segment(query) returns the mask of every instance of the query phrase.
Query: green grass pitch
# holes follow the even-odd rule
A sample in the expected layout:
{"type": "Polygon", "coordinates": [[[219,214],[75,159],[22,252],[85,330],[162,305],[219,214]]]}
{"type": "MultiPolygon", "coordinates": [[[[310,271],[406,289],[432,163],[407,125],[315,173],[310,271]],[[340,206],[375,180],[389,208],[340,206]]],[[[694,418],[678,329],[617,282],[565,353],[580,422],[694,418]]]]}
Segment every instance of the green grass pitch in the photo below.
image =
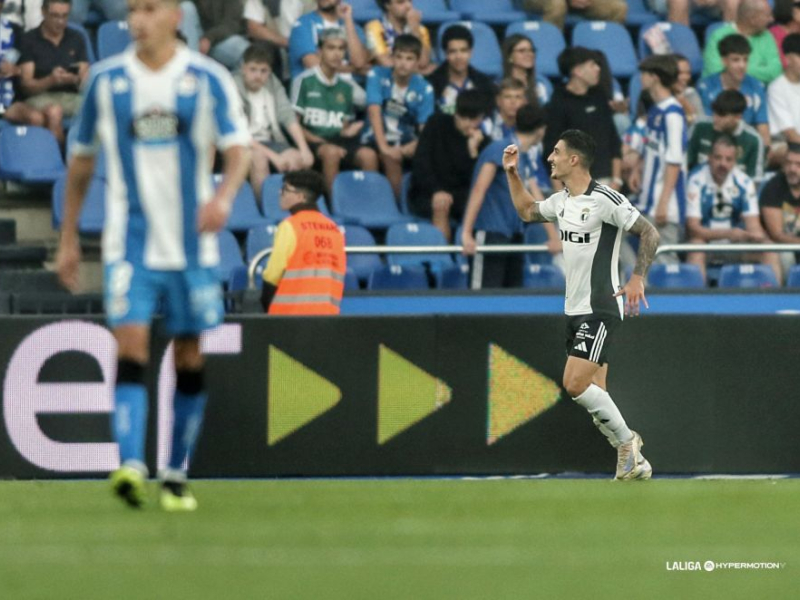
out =
{"type": "Polygon", "coordinates": [[[192,514],[164,514],[152,502],[142,511],[130,510],[111,497],[105,482],[0,482],[0,600],[157,598],[422,599],[590,598],[641,599],[800,598],[800,480],[659,480],[629,483],[590,479],[500,480],[397,480],[200,481],[193,485],[201,507],[192,514]],[[668,571],[667,563],[706,562],[781,562],[782,570],[668,571]]]}

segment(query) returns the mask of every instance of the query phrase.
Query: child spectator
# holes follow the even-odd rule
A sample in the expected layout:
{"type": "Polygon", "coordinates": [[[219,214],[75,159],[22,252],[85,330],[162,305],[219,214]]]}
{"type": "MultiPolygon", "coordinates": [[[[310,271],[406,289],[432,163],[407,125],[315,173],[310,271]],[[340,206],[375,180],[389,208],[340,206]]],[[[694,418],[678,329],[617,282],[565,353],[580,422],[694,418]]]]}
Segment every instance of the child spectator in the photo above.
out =
{"type": "Polygon", "coordinates": [[[310,168],[315,160],[308,146],[292,106],[280,81],[271,69],[273,54],[271,48],[262,44],[254,44],[245,51],[242,68],[234,77],[250,127],[252,152],[250,180],[256,195],[260,193],[264,181],[270,172],[270,164],[277,173],[310,168]],[[290,146],[282,129],[287,130],[297,148],[290,146]]]}
{"type": "Polygon", "coordinates": [[[526,88],[524,83],[517,79],[511,78],[506,78],[501,81],[495,100],[496,108],[491,116],[487,117],[481,127],[485,135],[494,141],[506,138],[515,131],[517,111],[527,103],[525,97],[526,88]]]}
{"type": "Polygon", "coordinates": [[[394,67],[374,67],[369,74],[367,84],[367,107],[369,123],[361,142],[374,144],[378,149],[384,171],[391,184],[396,196],[400,195],[404,162],[412,159],[416,150],[419,132],[434,111],[433,88],[417,71],[423,45],[417,37],[406,34],[396,37],[393,53],[394,67]]]}
{"type": "Polygon", "coordinates": [[[389,67],[393,66],[392,53],[395,39],[402,34],[408,34],[418,38],[422,44],[422,50],[419,65],[419,71],[426,74],[431,66],[431,48],[430,35],[427,28],[421,24],[422,13],[413,6],[412,0],[376,0],[383,13],[382,18],[371,21],[365,25],[365,29],[367,48],[372,54],[377,65],[389,67]]]}
{"type": "Polygon", "coordinates": [[[346,34],[340,29],[327,28],[319,33],[319,61],[316,67],[306,70],[293,81],[291,97],[294,110],[300,115],[304,135],[312,151],[320,162],[327,189],[330,194],[335,177],[342,169],[354,168],[373,171],[378,169],[378,157],[373,149],[362,145],[359,138],[364,122],[355,121],[355,107],[364,104],[364,91],[349,78],[339,73],[346,50],[346,34]]]}

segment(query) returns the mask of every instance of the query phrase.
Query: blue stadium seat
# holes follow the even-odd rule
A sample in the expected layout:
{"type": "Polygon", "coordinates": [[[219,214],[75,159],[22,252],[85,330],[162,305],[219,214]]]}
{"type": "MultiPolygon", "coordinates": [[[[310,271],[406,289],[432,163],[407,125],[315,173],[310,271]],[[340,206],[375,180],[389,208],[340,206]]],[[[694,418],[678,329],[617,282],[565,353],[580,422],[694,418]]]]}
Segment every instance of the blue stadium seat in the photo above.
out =
{"type": "Polygon", "coordinates": [[[275,234],[277,230],[277,225],[270,224],[256,227],[248,230],[245,240],[245,255],[248,265],[258,252],[266,248],[271,248],[274,242],[275,234]]]}
{"type": "Polygon", "coordinates": [[[233,233],[228,230],[221,230],[218,234],[220,261],[217,271],[220,282],[228,282],[234,270],[241,267],[246,267],[237,241],[233,233]]]}
{"type": "MultiPolygon", "coordinates": [[[[290,215],[289,211],[285,211],[280,208],[280,198],[281,188],[283,184],[283,175],[279,173],[268,176],[262,187],[261,194],[261,210],[265,219],[273,223],[278,223],[290,215]]],[[[321,213],[329,217],[338,223],[338,220],[332,217],[323,196],[320,196],[317,201],[317,205],[321,213]]]]}
{"type": "Polygon", "coordinates": [[[524,288],[533,289],[558,289],[563,290],[565,287],[565,278],[563,272],[557,267],[553,265],[529,264],[524,266],[523,285],[524,288]]]}
{"type": "Polygon", "coordinates": [[[401,192],[399,200],[399,208],[402,215],[412,216],[408,203],[408,197],[410,189],[412,173],[408,172],[403,175],[401,188],[401,192]]]}
{"type": "Polygon", "coordinates": [[[42,127],[30,126],[11,126],[3,128],[0,132],[0,179],[16,181],[26,184],[52,184],[65,172],[65,168],[57,141],[50,131],[42,127]]]}
{"type": "Polygon", "coordinates": [[[451,289],[463,290],[468,289],[469,280],[468,282],[469,267],[465,264],[457,264],[444,268],[435,274],[436,287],[439,289],[451,289]]]}
{"type": "Polygon", "coordinates": [[[768,265],[756,264],[734,264],[723,266],[720,272],[718,287],[723,288],[768,288],[779,287],[779,284],[772,269],[768,265]]]}
{"type": "Polygon", "coordinates": [[[637,27],[645,26],[658,21],[659,17],[648,9],[644,0],[627,0],[628,9],[625,21],[626,25],[637,27]]]}
{"type": "Polygon", "coordinates": [[[663,264],[657,263],[652,265],[648,274],[648,285],[654,288],[663,288],[667,289],[682,288],[688,288],[697,289],[706,287],[700,267],[696,265],[683,263],[671,264],[663,264]]]}
{"type": "MultiPolygon", "coordinates": [[[[78,228],[81,233],[89,235],[99,235],[102,231],[105,219],[105,180],[94,176],[91,180],[81,211],[79,218],[78,228]]],[[[59,230],[63,221],[66,181],[66,173],[57,179],[52,190],[52,222],[54,230],[59,230]]]]}
{"type": "MultiPolygon", "coordinates": [[[[443,246],[447,243],[441,231],[430,223],[420,222],[394,225],[387,230],[386,239],[386,245],[393,246],[443,246]]],[[[389,264],[408,266],[413,265],[422,266],[427,263],[435,270],[453,265],[452,255],[444,253],[394,254],[389,253],[387,259],[389,264]]]]}
{"type": "Polygon", "coordinates": [[[536,74],[551,78],[560,78],[561,74],[558,68],[557,59],[559,55],[567,46],[562,32],[553,24],[545,21],[526,21],[512,23],[506,28],[505,37],[515,34],[524,35],[533,41],[536,51],[536,74]]]}
{"type": "Polygon", "coordinates": [[[439,25],[446,22],[456,20],[460,18],[459,13],[451,10],[447,7],[445,0],[415,0],[414,7],[422,13],[422,19],[423,23],[428,24],[439,25]]]}
{"type": "Polygon", "coordinates": [[[604,52],[607,58],[613,76],[625,78],[631,77],[638,72],[638,61],[635,49],[628,30],[621,24],[613,22],[591,21],[587,21],[576,24],[571,41],[573,46],[582,46],[604,52]]]}
{"type": "Polygon", "coordinates": [[[496,35],[489,25],[481,22],[458,21],[442,24],[437,34],[437,48],[441,48],[441,42],[443,34],[450,26],[457,24],[462,25],[471,30],[474,38],[474,45],[470,65],[493,77],[502,77],[502,58],[500,46],[496,35]]]}
{"type": "Polygon", "coordinates": [[[332,192],[332,202],[333,214],[347,223],[360,225],[372,229],[385,229],[394,224],[412,222],[413,218],[400,214],[391,186],[385,176],[376,172],[353,171],[339,173],[334,181],[332,192]]]}
{"type": "Polygon", "coordinates": [[[795,288],[800,287],[800,265],[793,265],[790,269],[788,273],[786,285],[788,287],[795,288]]]}
{"type": "MultiPolygon", "coordinates": [[[[241,186],[237,192],[230,215],[226,224],[228,230],[239,232],[243,232],[260,225],[265,225],[269,223],[267,219],[263,217],[258,208],[254,194],[249,182],[245,181],[241,186]]],[[[219,185],[222,179],[222,175],[215,175],[214,178],[215,187],[219,185]]]]}
{"type": "MultiPolygon", "coordinates": [[[[696,36],[692,29],[679,23],[664,22],[660,22],[654,25],[660,28],[669,42],[673,51],[684,55],[688,60],[690,64],[692,73],[696,75],[702,71],[703,65],[703,56],[696,36]]],[[[644,27],[639,31],[638,42],[638,47],[639,57],[643,59],[653,53],[644,38],[644,33],[650,28],[644,27]]]]}
{"type": "MultiPolygon", "coordinates": [[[[524,244],[546,244],[548,240],[548,236],[546,231],[544,225],[540,223],[526,225],[524,233],[524,244]]],[[[548,252],[529,252],[525,254],[525,264],[532,264],[547,265],[552,264],[552,255],[548,252]]]]}
{"type": "Polygon", "coordinates": [[[428,279],[424,269],[418,267],[394,265],[387,265],[372,272],[368,281],[367,289],[372,290],[424,290],[429,289],[428,279]]]}
{"type": "Polygon", "coordinates": [[[515,9],[512,0],[492,0],[490,3],[485,0],[450,0],[451,9],[460,13],[464,19],[478,21],[492,25],[507,25],[514,22],[521,21],[526,19],[526,13],[515,9]]]}
{"type": "Polygon", "coordinates": [[[378,6],[374,0],[348,0],[348,4],[352,6],[354,20],[359,23],[363,23],[375,19],[381,19],[382,13],[378,6]]]}
{"type": "MultiPolygon", "coordinates": [[[[383,263],[380,258],[379,254],[357,254],[347,253],[347,264],[348,268],[353,270],[359,280],[366,281],[374,270],[382,267],[383,263]]],[[[347,225],[340,227],[345,237],[345,243],[346,247],[360,246],[376,246],[375,240],[371,233],[363,227],[356,225],[347,225]]]]}
{"type": "Polygon", "coordinates": [[[98,56],[101,60],[113,55],[123,52],[132,41],[127,21],[108,21],[99,26],[97,33],[98,56]]]}
{"type": "Polygon", "coordinates": [[[248,287],[248,275],[247,268],[242,266],[232,268],[228,279],[225,283],[225,289],[230,292],[245,291],[248,287]]]}
{"type": "Polygon", "coordinates": [[[347,267],[344,280],[344,290],[359,290],[360,286],[359,281],[353,270],[347,267]]]}
{"type": "Polygon", "coordinates": [[[67,26],[80,34],[84,40],[86,46],[88,62],[92,64],[97,60],[93,45],[90,37],[88,33],[84,27],[76,23],[69,22],[67,26]]]}

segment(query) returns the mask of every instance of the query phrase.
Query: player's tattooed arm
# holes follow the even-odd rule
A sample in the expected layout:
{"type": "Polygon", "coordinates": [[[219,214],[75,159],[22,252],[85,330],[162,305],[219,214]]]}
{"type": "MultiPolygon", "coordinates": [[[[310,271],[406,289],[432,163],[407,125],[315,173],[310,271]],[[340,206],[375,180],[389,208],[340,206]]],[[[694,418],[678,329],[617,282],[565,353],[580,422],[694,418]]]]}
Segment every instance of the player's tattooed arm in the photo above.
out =
{"type": "Polygon", "coordinates": [[[653,261],[658,247],[660,236],[657,230],[645,217],[640,215],[629,231],[640,238],[638,253],[633,273],[644,277],[653,261]]]}

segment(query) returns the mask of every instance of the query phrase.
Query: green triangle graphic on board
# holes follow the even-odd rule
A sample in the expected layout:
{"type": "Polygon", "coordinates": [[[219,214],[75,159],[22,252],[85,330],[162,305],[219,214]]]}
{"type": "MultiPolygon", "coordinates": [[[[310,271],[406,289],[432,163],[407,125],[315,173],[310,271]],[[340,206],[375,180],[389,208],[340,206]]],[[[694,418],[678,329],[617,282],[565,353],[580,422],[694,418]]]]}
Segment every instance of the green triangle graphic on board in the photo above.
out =
{"type": "Polygon", "coordinates": [[[382,344],[379,348],[378,407],[378,443],[383,444],[433,413],[451,400],[451,389],[446,383],[423,370],[382,344]]]}
{"type": "Polygon", "coordinates": [[[560,387],[556,382],[537,371],[496,344],[489,344],[489,377],[487,445],[493,444],[522,425],[538,417],[557,402],[561,395],[560,387]]]}
{"type": "Polygon", "coordinates": [[[279,349],[270,344],[269,349],[267,428],[268,445],[273,445],[335,406],[340,400],[342,395],[339,388],[304,365],[279,349]]]}

